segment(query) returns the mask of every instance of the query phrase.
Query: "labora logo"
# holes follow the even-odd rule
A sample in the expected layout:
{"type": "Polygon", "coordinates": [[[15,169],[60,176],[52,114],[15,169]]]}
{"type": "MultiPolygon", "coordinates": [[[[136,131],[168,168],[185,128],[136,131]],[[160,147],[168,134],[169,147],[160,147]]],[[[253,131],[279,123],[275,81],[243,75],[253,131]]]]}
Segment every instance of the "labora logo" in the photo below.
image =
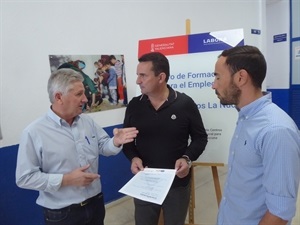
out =
{"type": "Polygon", "coordinates": [[[203,44],[206,45],[213,44],[217,44],[221,42],[224,42],[225,40],[214,38],[210,38],[206,39],[203,39],[203,44]]]}

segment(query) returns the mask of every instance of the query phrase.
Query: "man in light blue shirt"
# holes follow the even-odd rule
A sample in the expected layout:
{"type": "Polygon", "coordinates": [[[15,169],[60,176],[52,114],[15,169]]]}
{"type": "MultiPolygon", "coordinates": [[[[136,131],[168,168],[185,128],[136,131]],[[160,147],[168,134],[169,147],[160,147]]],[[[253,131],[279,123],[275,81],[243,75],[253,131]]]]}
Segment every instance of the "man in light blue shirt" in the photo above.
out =
{"type": "Polygon", "coordinates": [[[215,78],[213,87],[221,103],[225,105],[236,105],[238,112],[238,119],[235,131],[232,138],[229,155],[227,179],[225,183],[224,192],[218,215],[217,225],[283,225],[290,224],[295,214],[300,175],[300,133],[295,123],[287,114],[271,101],[271,93],[262,92],[261,86],[266,74],[266,62],[263,55],[255,46],[238,46],[222,52],[215,65],[215,78]]]}
{"type": "Polygon", "coordinates": [[[47,114],[36,120],[26,127],[22,134],[18,152],[16,174],[16,182],[18,187],[40,191],[36,203],[44,208],[44,216],[46,225],[61,225],[65,224],[80,225],[84,224],[89,225],[103,225],[105,211],[98,171],[98,159],[99,155],[109,156],[118,154],[121,150],[123,144],[132,142],[136,136],[138,132],[135,128],[117,129],[114,130],[114,137],[110,138],[108,134],[87,115],[82,114],[82,107],[88,101],[84,93],[83,78],[81,74],[71,69],[60,69],[50,75],[48,83],[48,90],[51,106],[47,114]]]}

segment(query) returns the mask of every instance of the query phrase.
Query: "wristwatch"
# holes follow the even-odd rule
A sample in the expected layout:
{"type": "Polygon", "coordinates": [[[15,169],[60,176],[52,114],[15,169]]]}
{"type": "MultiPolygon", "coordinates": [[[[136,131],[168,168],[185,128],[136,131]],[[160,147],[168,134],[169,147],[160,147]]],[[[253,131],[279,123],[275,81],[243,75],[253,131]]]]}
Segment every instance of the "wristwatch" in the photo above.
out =
{"type": "Polygon", "coordinates": [[[190,169],[192,165],[192,162],[189,157],[190,156],[185,155],[184,154],[181,158],[185,159],[189,167],[190,169]]]}

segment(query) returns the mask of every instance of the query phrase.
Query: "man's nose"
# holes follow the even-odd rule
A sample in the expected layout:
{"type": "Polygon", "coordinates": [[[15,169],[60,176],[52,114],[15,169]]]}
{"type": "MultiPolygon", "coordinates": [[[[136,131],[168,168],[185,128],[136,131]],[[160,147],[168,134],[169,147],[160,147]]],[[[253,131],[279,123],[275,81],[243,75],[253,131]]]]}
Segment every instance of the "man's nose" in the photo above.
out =
{"type": "Polygon", "coordinates": [[[212,89],[216,90],[214,89],[216,89],[216,85],[214,81],[212,84],[212,89]]]}
{"type": "Polygon", "coordinates": [[[141,82],[139,76],[136,78],[136,84],[140,84],[141,82]]]}
{"type": "Polygon", "coordinates": [[[85,94],[84,95],[83,100],[81,100],[85,103],[89,102],[88,101],[88,100],[85,94]]]}

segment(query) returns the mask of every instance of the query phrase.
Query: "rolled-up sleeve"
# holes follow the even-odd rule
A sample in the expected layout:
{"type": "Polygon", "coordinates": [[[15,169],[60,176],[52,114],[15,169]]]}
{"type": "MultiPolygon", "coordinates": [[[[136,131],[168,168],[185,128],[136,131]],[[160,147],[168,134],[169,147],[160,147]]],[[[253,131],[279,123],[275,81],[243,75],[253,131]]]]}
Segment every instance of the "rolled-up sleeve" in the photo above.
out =
{"type": "Polygon", "coordinates": [[[263,184],[266,189],[266,203],[269,211],[273,214],[285,220],[291,220],[295,215],[296,209],[296,205],[300,175],[300,152],[298,140],[299,140],[298,134],[284,127],[275,127],[265,135],[263,148],[264,149],[264,182],[263,184]]]}

